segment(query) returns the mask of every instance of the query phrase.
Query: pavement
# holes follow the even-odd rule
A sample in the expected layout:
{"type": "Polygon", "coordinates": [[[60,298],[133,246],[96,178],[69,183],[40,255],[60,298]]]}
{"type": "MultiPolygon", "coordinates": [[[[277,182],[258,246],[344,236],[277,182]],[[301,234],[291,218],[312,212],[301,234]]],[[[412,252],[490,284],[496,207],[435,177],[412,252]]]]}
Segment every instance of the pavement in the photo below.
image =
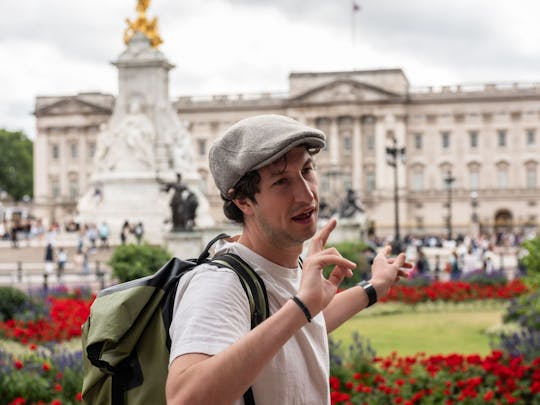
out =
{"type": "Polygon", "coordinates": [[[95,292],[112,282],[110,269],[107,264],[114,250],[115,246],[107,248],[99,246],[95,249],[90,249],[88,255],[88,272],[84,272],[82,255],[77,255],[77,235],[65,233],[57,236],[54,244],[55,258],[60,247],[64,248],[69,258],[63,276],[59,279],[56,273],[56,262],[52,271],[48,271],[45,261],[45,253],[46,241],[37,239],[19,241],[19,248],[13,248],[10,241],[0,241],[0,286],[14,286],[24,290],[43,287],[52,288],[62,284],[69,288],[80,287],[88,287],[95,292]]]}

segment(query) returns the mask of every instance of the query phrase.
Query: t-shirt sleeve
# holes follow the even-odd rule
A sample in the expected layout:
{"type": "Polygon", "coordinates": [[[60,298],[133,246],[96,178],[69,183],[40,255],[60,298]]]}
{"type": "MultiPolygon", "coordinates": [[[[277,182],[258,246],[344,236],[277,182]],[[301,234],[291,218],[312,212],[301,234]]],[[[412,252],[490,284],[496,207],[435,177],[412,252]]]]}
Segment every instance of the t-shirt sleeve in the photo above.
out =
{"type": "Polygon", "coordinates": [[[250,330],[250,313],[248,300],[245,292],[238,277],[233,271],[209,265],[204,265],[197,269],[193,270],[193,274],[186,274],[180,281],[175,300],[172,322],[169,331],[171,338],[171,348],[169,364],[178,356],[189,353],[199,353],[214,355],[224,350],[235,342],[250,330]]]}

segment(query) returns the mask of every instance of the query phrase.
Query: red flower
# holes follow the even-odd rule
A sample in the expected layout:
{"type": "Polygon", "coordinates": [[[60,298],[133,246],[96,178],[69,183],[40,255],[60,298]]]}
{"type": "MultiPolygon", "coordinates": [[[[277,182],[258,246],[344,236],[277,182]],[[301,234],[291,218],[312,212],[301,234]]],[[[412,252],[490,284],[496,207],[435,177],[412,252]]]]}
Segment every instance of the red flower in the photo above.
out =
{"type": "Polygon", "coordinates": [[[26,402],[26,400],[22,397],[18,397],[14,399],[9,405],[24,405],[26,402]]]}
{"type": "Polygon", "coordinates": [[[51,367],[46,361],[44,364],[43,362],[42,369],[42,370],[46,372],[50,370],[51,368],[51,367]]]}
{"type": "Polygon", "coordinates": [[[54,389],[57,393],[58,392],[62,391],[62,385],[58,383],[56,383],[54,387],[54,389]]]}
{"type": "Polygon", "coordinates": [[[60,400],[56,399],[52,401],[50,405],[62,405],[62,402],[60,400]]]}
{"type": "Polygon", "coordinates": [[[486,401],[488,401],[492,399],[494,395],[494,392],[491,390],[487,391],[483,398],[486,401]]]}
{"type": "Polygon", "coordinates": [[[78,392],[75,397],[75,400],[78,401],[82,401],[83,397],[82,396],[82,392],[78,392]]]}
{"type": "Polygon", "coordinates": [[[13,365],[14,365],[15,368],[19,370],[23,368],[24,365],[23,365],[22,361],[18,360],[15,360],[13,365]]]}

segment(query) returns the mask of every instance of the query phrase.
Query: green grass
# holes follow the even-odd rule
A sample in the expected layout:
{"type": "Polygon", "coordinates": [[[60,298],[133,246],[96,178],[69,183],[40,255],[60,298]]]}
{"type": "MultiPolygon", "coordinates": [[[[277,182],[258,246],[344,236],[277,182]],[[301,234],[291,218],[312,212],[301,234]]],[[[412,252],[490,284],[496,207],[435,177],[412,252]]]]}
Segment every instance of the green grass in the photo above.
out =
{"type": "Polygon", "coordinates": [[[489,332],[502,327],[502,316],[505,308],[501,306],[489,307],[469,307],[449,306],[445,308],[434,309],[429,307],[420,307],[413,310],[394,307],[384,307],[394,304],[384,304],[379,306],[377,312],[370,309],[359,314],[334,331],[331,336],[336,341],[342,340],[343,345],[347,345],[355,331],[369,340],[370,344],[379,356],[385,356],[396,350],[400,355],[410,355],[420,352],[424,352],[428,354],[446,354],[454,352],[464,354],[476,353],[484,355],[491,351],[489,332]]]}

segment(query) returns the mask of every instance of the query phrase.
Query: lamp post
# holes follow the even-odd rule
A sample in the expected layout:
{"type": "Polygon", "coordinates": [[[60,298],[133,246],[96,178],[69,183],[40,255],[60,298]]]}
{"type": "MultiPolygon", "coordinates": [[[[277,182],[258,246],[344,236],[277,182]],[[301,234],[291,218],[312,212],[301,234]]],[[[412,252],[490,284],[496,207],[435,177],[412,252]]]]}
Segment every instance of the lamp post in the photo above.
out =
{"type": "Polygon", "coordinates": [[[449,170],[446,175],[444,181],[447,187],[447,205],[448,209],[447,226],[447,239],[448,241],[452,240],[452,185],[456,178],[452,176],[451,170],[449,170]]]}
{"type": "Polygon", "coordinates": [[[472,236],[473,238],[477,238],[479,234],[479,220],[477,212],[478,200],[478,194],[475,190],[470,193],[471,202],[472,214],[471,213],[472,232],[472,236]]]}
{"type": "Polygon", "coordinates": [[[399,157],[403,161],[405,157],[405,147],[398,147],[396,137],[392,135],[392,146],[386,147],[387,163],[389,166],[393,167],[394,181],[394,239],[392,245],[393,254],[398,254],[401,250],[401,241],[399,219],[399,205],[398,182],[398,161],[399,157]]]}

